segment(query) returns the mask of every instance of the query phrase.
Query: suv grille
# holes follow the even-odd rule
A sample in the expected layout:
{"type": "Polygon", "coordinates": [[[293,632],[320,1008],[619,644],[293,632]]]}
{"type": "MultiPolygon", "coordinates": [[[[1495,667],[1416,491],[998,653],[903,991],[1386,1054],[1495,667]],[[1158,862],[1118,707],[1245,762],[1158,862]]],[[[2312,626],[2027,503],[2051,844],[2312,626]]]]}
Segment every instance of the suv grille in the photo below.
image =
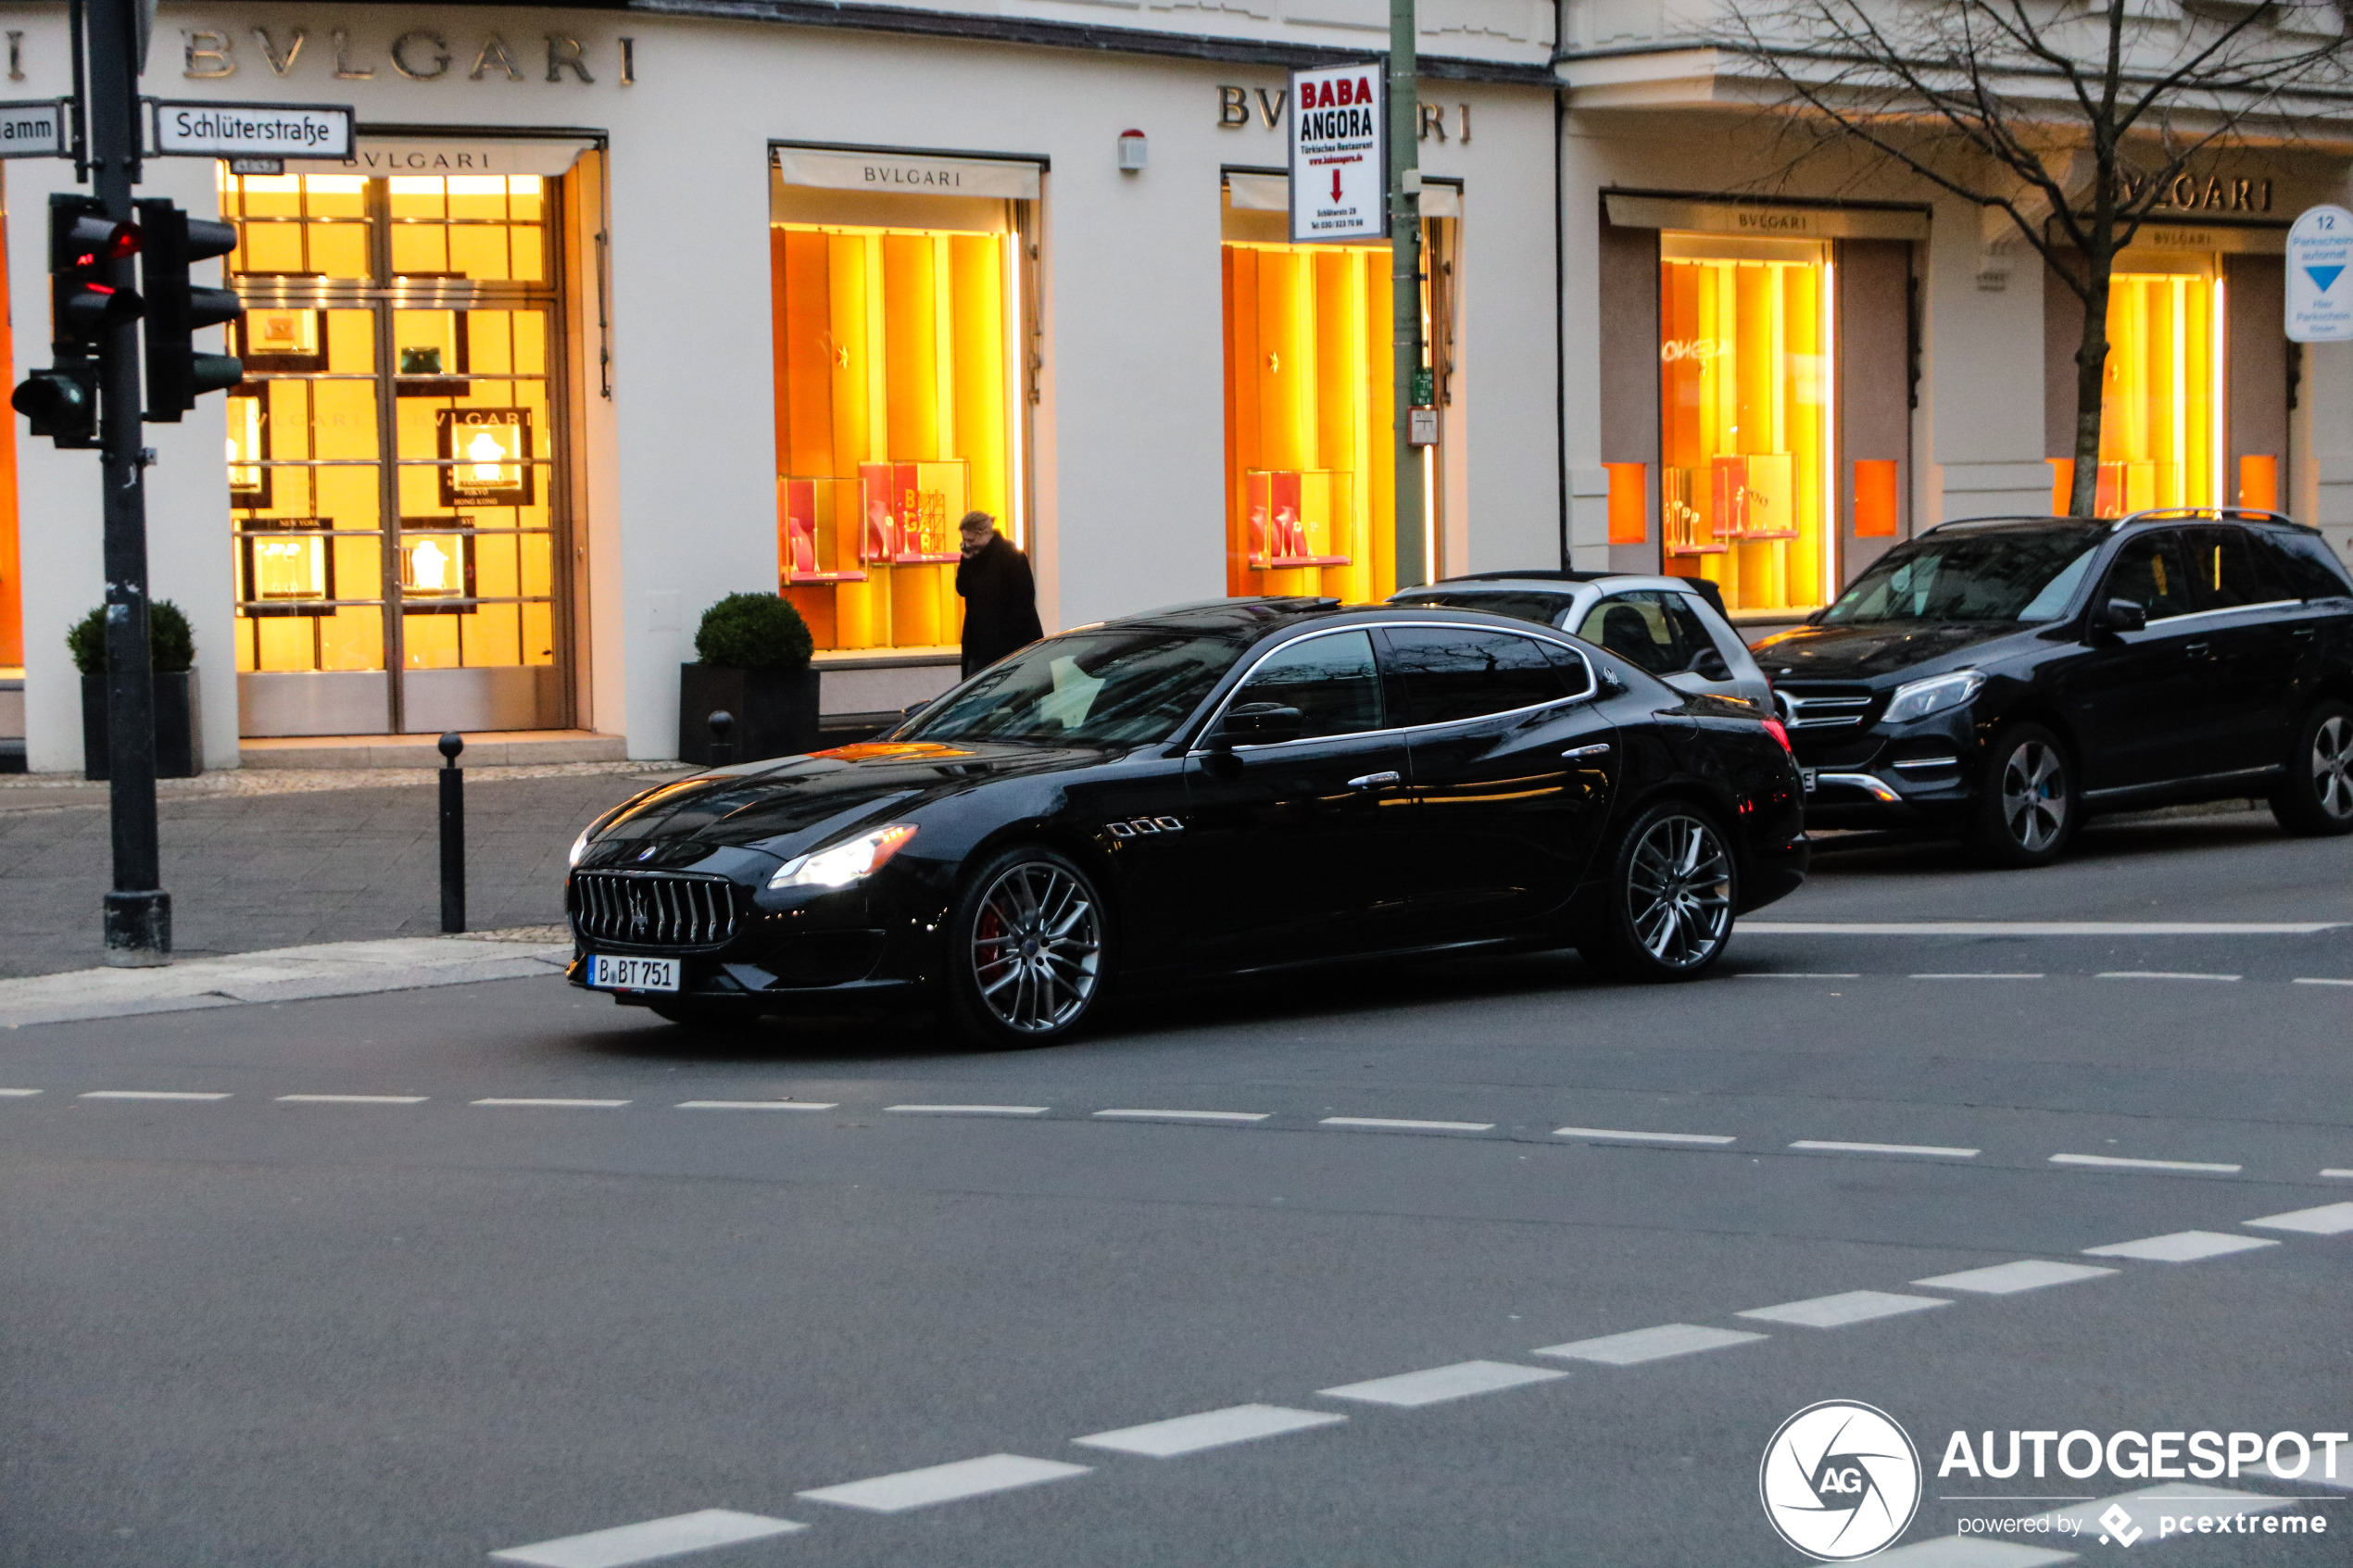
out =
{"type": "Polygon", "coordinates": [[[705,948],[721,947],[734,937],[736,922],[733,885],[724,878],[623,872],[583,872],[573,873],[572,910],[580,937],[590,942],[658,948],[705,948]]]}
{"type": "Polygon", "coordinates": [[[1775,700],[1786,726],[1793,732],[1850,728],[1866,722],[1875,703],[1875,695],[1868,690],[1860,691],[1805,693],[1776,685],[1775,700]]]}

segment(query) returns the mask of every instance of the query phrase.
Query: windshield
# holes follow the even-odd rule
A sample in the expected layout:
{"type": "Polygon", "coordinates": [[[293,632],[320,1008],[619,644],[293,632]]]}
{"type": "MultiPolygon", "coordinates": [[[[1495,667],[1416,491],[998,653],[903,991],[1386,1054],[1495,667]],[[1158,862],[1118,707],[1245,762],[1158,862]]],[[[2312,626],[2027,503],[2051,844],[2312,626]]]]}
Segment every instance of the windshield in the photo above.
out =
{"type": "Polygon", "coordinates": [[[1021,742],[1111,746],[1151,744],[1166,738],[1196,708],[1243,651],[1241,643],[1196,632],[1140,628],[1073,633],[1043,640],[991,667],[953,693],[944,705],[897,733],[894,739],[948,742],[1021,742]]]}
{"type": "Polygon", "coordinates": [[[1900,547],[1872,565],[1820,616],[1821,624],[2037,621],[2057,620],[2063,615],[2095,553],[2102,531],[2095,526],[2059,526],[2045,530],[1999,531],[1930,536],[1907,547],[1900,547]]]}

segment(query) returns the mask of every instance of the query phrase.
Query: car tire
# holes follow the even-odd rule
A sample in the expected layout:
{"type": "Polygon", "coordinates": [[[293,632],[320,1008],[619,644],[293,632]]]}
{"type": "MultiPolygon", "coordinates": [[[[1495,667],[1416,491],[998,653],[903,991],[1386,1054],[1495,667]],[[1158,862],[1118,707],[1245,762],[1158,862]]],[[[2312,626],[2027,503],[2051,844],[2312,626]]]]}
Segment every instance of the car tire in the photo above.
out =
{"type": "Polygon", "coordinates": [[[701,1032],[718,1033],[740,1030],[755,1022],[757,1014],[742,1007],[728,1003],[686,999],[647,1002],[648,1010],[670,1023],[701,1032]]]}
{"type": "Polygon", "coordinates": [[[1982,864],[2007,869],[2032,869],[2051,863],[2064,850],[2080,821],[2082,809],[2072,759],[2058,734],[2041,723],[2022,722],[2003,728],[1984,749],[1967,838],[1971,852],[1982,864]]]}
{"type": "Polygon", "coordinates": [[[1058,1043],[1073,1035],[1096,1010],[1108,977],[1109,909],[1093,877],[1072,859],[1041,845],[1021,845],[996,853],[963,881],[949,921],[945,985],[949,1012],[965,1036],[988,1048],[1016,1048],[1058,1043]]]}
{"type": "Polygon", "coordinates": [[[2293,834],[2325,837],[2353,832],[2353,707],[2335,699],[2324,699],[2309,709],[2297,727],[2283,780],[2270,796],[2270,807],[2281,826],[2293,834]]]}
{"type": "Polygon", "coordinates": [[[1579,948],[1588,963],[1617,978],[1642,984],[1695,979],[1715,965],[1729,943],[1738,905],[1738,868],[1729,843],[1714,818],[1687,802],[1672,801],[1651,807],[1639,815],[1611,849],[1601,930],[1579,948]]]}

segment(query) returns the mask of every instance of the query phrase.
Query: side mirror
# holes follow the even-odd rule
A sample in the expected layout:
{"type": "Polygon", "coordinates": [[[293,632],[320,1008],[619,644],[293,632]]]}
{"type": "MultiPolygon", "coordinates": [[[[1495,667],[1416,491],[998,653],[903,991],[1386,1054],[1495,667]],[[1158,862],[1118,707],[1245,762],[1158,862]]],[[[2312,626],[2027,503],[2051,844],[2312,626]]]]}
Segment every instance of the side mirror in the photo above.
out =
{"type": "Polygon", "coordinates": [[[1713,682],[1731,679],[1731,671],[1722,653],[1712,646],[1702,649],[1690,666],[1691,671],[1705,680],[1713,682]]]}
{"type": "Polygon", "coordinates": [[[1304,716],[1298,709],[1265,702],[1239,705],[1228,709],[1219,728],[1209,739],[1210,749],[1229,750],[1236,746],[1277,744],[1300,738],[1304,729],[1304,716]]]}
{"type": "Polygon", "coordinates": [[[2109,598],[2094,615],[2094,630],[2112,633],[2145,630],[2147,621],[2145,607],[2136,601],[2120,598],[2109,598]]]}

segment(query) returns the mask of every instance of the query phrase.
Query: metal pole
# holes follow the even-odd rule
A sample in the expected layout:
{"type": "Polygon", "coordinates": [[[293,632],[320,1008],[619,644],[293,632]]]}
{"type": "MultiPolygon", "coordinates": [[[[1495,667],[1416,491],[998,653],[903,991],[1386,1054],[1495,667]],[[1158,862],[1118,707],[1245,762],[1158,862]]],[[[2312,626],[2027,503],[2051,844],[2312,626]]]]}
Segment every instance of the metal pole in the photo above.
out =
{"type": "Polygon", "coordinates": [[[1421,240],[1417,145],[1419,126],[1416,0],[1390,0],[1390,44],[1388,77],[1390,220],[1392,258],[1395,585],[1401,589],[1428,581],[1422,453],[1409,440],[1415,375],[1422,367],[1421,240]]]}
{"type": "Polygon", "coordinates": [[[439,771],[439,838],[441,893],[441,932],[457,935],[466,929],[465,895],[465,844],[463,771],[456,763],[464,745],[460,734],[452,731],[442,735],[437,746],[446,762],[439,771]]]}
{"type": "MultiPolygon", "coordinates": [[[[113,883],[104,903],[104,958],[108,965],[134,967],[168,964],[170,951],[170,899],[160,884],[142,436],[143,395],[136,319],[110,328],[101,353],[101,427],[108,729],[113,883]]],[[[88,126],[94,194],[116,222],[133,220],[132,190],[139,177],[137,0],[88,0],[88,126]]],[[[126,256],[112,262],[108,282],[118,289],[136,289],[136,261],[126,256]]]]}

